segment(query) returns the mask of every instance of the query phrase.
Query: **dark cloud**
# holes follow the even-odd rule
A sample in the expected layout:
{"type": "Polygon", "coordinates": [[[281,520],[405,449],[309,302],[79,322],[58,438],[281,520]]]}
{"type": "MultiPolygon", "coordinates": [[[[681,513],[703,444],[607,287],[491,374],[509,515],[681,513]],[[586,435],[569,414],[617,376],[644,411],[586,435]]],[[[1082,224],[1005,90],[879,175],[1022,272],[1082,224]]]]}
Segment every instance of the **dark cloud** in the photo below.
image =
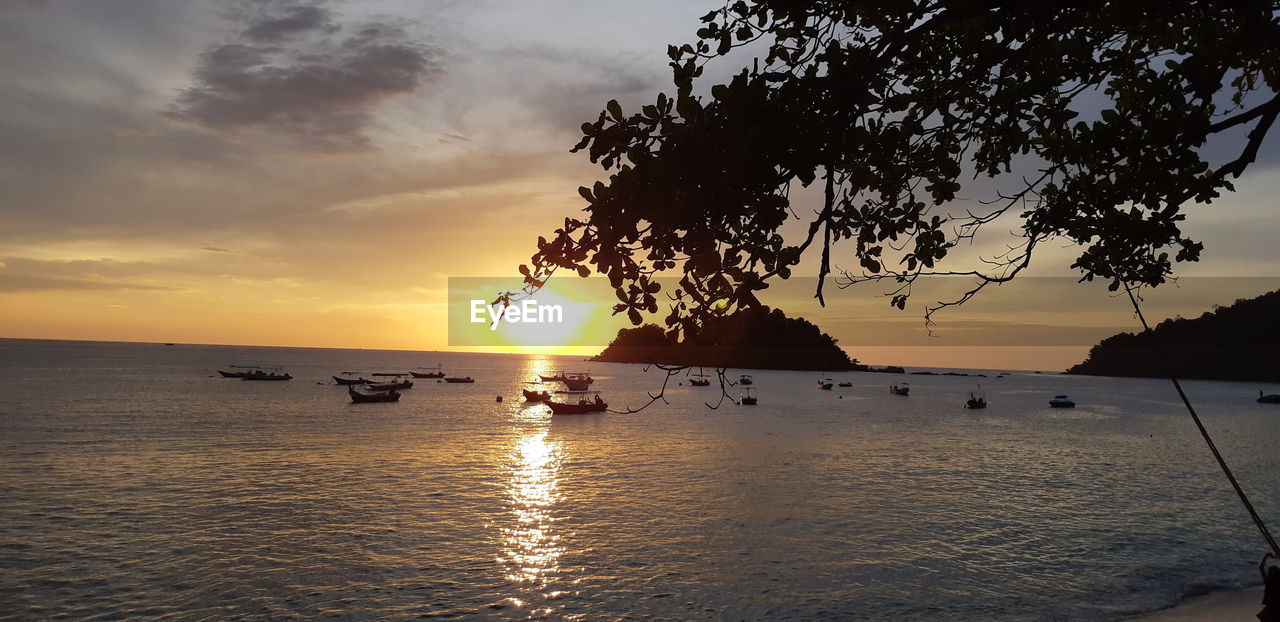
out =
{"type": "Polygon", "coordinates": [[[297,148],[324,151],[366,150],[371,144],[366,132],[374,123],[372,108],[390,98],[415,92],[444,73],[438,62],[439,51],[411,41],[403,30],[394,24],[371,24],[350,28],[351,34],[341,38],[301,36],[317,33],[330,34],[340,32],[326,9],[293,4],[282,16],[253,19],[238,41],[216,45],[203,53],[194,73],[195,83],[180,93],[167,115],[219,131],[234,132],[249,128],[268,131],[288,139],[297,148]]]}
{"type": "Polygon", "coordinates": [[[260,43],[280,43],[300,35],[312,32],[332,33],[337,32],[339,28],[333,21],[331,12],[326,8],[310,5],[288,5],[280,8],[278,12],[272,12],[251,23],[242,33],[243,38],[260,43]]]}

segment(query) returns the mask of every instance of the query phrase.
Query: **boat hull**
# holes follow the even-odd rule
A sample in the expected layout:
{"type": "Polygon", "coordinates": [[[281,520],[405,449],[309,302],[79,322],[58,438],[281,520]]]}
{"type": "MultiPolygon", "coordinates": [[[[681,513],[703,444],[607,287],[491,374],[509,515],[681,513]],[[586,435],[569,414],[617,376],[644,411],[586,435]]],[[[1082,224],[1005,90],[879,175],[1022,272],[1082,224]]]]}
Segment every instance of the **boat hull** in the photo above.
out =
{"type": "Polygon", "coordinates": [[[349,388],[349,394],[353,403],[397,402],[399,401],[401,394],[395,391],[389,391],[385,393],[371,394],[366,394],[358,392],[352,388],[349,388]]]}
{"type": "Polygon", "coordinates": [[[607,403],[597,403],[593,402],[581,403],[561,403],[548,400],[546,403],[555,415],[591,414],[604,412],[607,408],[607,403]]]}
{"type": "Polygon", "coordinates": [[[522,389],[523,395],[526,401],[535,402],[541,402],[550,399],[550,395],[547,391],[539,392],[531,391],[527,389],[522,389]]]}
{"type": "Polygon", "coordinates": [[[371,390],[384,391],[391,391],[412,388],[413,384],[412,381],[406,381],[395,383],[382,383],[370,384],[368,385],[371,390]]]}
{"type": "Polygon", "coordinates": [[[218,370],[218,373],[224,378],[244,378],[247,372],[229,372],[218,370]]]}
{"type": "Polygon", "coordinates": [[[445,374],[443,372],[435,373],[428,373],[410,372],[410,375],[415,378],[426,379],[435,379],[444,378],[445,374]]]}
{"type": "Polygon", "coordinates": [[[347,378],[343,378],[336,376],[332,376],[333,380],[340,385],[355,385],[370,384],[369,380],[361,378],[355,379],[347,378]]]}
{"type": "Polygon", "coordinates": [[[445,382],[450,383],[475,383],[474,379],[467,377],[458,378],[456,377],[444,377],[445,382]]]}

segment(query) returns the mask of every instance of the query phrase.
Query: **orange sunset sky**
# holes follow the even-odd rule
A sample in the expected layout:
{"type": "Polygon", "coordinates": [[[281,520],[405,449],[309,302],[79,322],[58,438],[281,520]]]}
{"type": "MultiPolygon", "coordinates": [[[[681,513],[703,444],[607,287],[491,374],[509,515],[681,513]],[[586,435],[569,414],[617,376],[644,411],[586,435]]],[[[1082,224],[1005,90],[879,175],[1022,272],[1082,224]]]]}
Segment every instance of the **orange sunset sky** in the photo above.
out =
{"type": "MultiPolygon", "coordinates": [[[[449,277],[511,277],[534,250],[534,241],[584,205],[576,190],[599,177],[599,170],[569,148],[579,139],[578,127],[615,97],[629,110],[670,88],[665,45],[691,40],[700,16],[721,2],[188,2],[155,1],[126,3],[33,1],[0,3],[0,296],[0,337],[407,349],[449,349],[446,308],[449,277]]],[[[1094,286],[1072,287],[1072,249],[1047,245],[1027,278],[939,317],[934,336],[922,329],[920,300],[903,312],[892,311],[874,286],[829,294],[829,308],[818,309],[807,278],[775,289],[765,301],[816,322],[865,362],[923,365],[1060,369],[1074,362],[1100,337],[1136,325],[1127,303],[1094,286]]],[[[1214,305],[1275,289],[1280,220],[1271,216],[1280,187],[1276,145],[1269,143],[1234,195],[1192,210],[1186,228],[1207,245],[1202,263],[1181,267],[1182,287],[1148,294],[1153,316],[1196,315],[1214,305]]],[[[622,323],[602,315],[572,347],[550,351],[590,353],[622,323]]],[[[996,230],[957,257],[962,263],[999,249],[1004,241],[996,230]]],[[[739,69],[730,63],[708,68],[708,85],[739,69]]],[[[796,211],[804,216],[807,198],[799,196],[796,211]]]]}

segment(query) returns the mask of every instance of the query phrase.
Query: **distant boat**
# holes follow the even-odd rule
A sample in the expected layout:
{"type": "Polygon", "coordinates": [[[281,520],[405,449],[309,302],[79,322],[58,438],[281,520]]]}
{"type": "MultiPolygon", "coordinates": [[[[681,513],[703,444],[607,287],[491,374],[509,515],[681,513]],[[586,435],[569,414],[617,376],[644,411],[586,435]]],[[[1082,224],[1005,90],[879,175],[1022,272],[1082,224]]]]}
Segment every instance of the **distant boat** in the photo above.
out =
{"type": "Polygon", "coordinates": [[[373,381],[371,381],[362,377],[350,377],[353,376],[358,376],[358,372],[342,372],[342,376],[331,376],[336,384],[343,385],[356,385],[369,384],[373,381]]]}
{"type": "Polygon", "coordinates": [[[909,396],[910,388],[908,383],[903,383],[898,385],[891,385],[889,393],[902,396],[909,396]]]}
{"type": "Polygon", "coordinates": [[[390,402],[398,402],[402,394],[393,390],[377,393],[362,393],[357,391],[353,388],[349,386],[348,391],[353,403],[390,402]]]}
{"type": "Polygon", "coordinates": [[[373,376],[392,376],[396,377],[410,375],[410,373],[406,372],[378,372],[370,374],[373,376]]]}
{"type": "Polygon", "coordinates": [[[175,343],[167,343],[163,344],[166,346],[175,346],[175,343]]]}
{"type": "Polygon", "coordinates": [[[751,375],[747,374],[743,374],[739,376],[739,384],[743,386],[748,386],[753,384],[753,379],[751,375]]]}
{"type": "Polygon", "coordinates": [[[1256,401],[1260,403],[1265,403],[1280,404],[1280,394],[1270,394],[1264,395],[1260,389],[1259,396],[1256,401]]]}
{"type": "Polygon", "coordinates": [[[561,381],[565,384],[568,389],[572,391],[584,391],[589,389],[590,385],[594,383],[594,379],[590,376],[590,372],[577,372],[564,374],[561,381]]]}
{"type": "Polygon", "coordinates": [[[830,378],[822,377],[817,382],[817,388],[824,390],[831,390],[834,385],[830,378]]]}
{"type": "Polygon", "coordinates": [[[260,370],[256,370],[245,374],[242,379],[248,381],[284,381],[291,380],[292,376],[287,373],[280,373],[276,371],[267,372],[260,370]]]}
{"type": "Polygon", "coordinates": [[[711,383],[709,378],[701,367],[699,373],[691,376],[689,381],[691,386],[710,386],[711,383]]]}
{"type": "Polygon", "coordinates": [[[583,414],[603,412],[607,410],[608,404],[599,397],[598,392],[591,392],[596,394],[594,400],[589,400],[583,395],[576,403],[570,402],[557,402],[549,399],[545,402],[550,408],[555,415],[562,415],[583,414]]]}
{"type": "Polygon", "coordinates": [[[367,385],[371,390],[380,391],[389,391],[412,388],[414,383],[410,380],[406,379],[398,382],[380,383],[370,383],[367,385]]]}
{"type": "Polygon", "coordinates": [[[844,381],[846,382],[840,382],[837,386],[841,387],[848,388],[853,386],[853,383],[849,381],[844,381]]]}
{"type": "Polygon", "coordinates": [[[564,381],[566,376],[564,371],[553,371],[551,375],[545,375],[539,374],[539,378],[544,382],[564,381]]]}
{"type": "Polygon", "coordinates": [[[987,407],[987,403],[984,398],[971,393],[970,399],[966,401],[965,408],[972,409],[983,409],[987,407]]]}
{"type": "Polygon", "coordinates": [[[475,381],[471,377],[467,376],[468,377],[448,377],[444,378],[445,382],[450,383],[474,383],[475,381]]]}
{"type": "Polygon", "coordinates": [[[242,378],[251,373],[262,371],[262,367],[258,365],[231,365],[227,368],[240,371],[229,371],[217,370],[220,375],[225,378],[242,378]]]}
{"type": "Polygon", "coordinates": [[[1059,408],[1071,408],[1075,407],[1075,402],[1070,399],[1067,395],[1057,395],[1048,402],[1050,407],[1059,408]]]}
{"type": "Polygon", "coordinates": [[[444,378],[445,374],[442,370],[441,366],[438,365],[433,368],[418,368],[421,369],[428,369],[433,371],[422,372],[410,371],[410,375],[415,378],[444,378]]]}
{"type": "Polygon", "coordinates": [[[752,387],[746,387],[739,401],[739,405],[757,405],[757,397],[752,387]]]}
{"type": "Polygon", "coordinates": [[[542,402],[550,399],[550,393],[547,391],[531,391],[527,389],[522,389],[523,396],[527,402],[542,402]]]}

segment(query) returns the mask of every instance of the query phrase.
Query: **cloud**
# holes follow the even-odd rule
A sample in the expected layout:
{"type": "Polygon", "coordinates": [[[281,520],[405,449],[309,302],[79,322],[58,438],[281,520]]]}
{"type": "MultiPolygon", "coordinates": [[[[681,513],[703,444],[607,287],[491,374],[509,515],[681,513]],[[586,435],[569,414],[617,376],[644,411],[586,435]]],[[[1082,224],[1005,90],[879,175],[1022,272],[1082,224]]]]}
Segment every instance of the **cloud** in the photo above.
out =
{"type": "Polygon", "coordinates": [[[263,130],[286,139],[291,147],[316,151],[359,151],[373,146],[367,132],[376,122],[371,110],[390,98],[415,92],[443,75],[439,50],[411,41],[403,29],[394,24],[372,23],[352,27],[336,25],[327,9],[306,5],[288,5],[279,14],[255,15],[236,41],[214,45],[202,53],[194,73],[194,84],[181,91],[166,115],[221,132],[234,134],[243,130],[263,130]],[[350,31],[346,37],[333,38],[327,35],[350,31]]]}
{"type": "Polygon", "coordinates": [[[179,288],[171,287],[139,284],[116,281],[99,281],[80,279],[54,278],[40,276],[22,275],[15,275],[0,273],[0,293],[9,293],[39,291],[71,291],[94,290],[101,291],[124,290],[159,291],[178,291],[179,288]]]}
{"type": "Polygon", "coordinates": [[[333,21],[331,12],[323,7],[301,4],[282,6],[279,11],[265,14],[251,24],[241,33],[244,38],[260,43],[280,43],[301,34],[312,32],[335,33],[340,29],[333,21]]]}
{"type": "Polygon", "coordinates": [[[200,246],[200,250],[211,252],[220,253],[232,253],[233,251],[224,247],[217,246],[213,245],[200,246]]]}

